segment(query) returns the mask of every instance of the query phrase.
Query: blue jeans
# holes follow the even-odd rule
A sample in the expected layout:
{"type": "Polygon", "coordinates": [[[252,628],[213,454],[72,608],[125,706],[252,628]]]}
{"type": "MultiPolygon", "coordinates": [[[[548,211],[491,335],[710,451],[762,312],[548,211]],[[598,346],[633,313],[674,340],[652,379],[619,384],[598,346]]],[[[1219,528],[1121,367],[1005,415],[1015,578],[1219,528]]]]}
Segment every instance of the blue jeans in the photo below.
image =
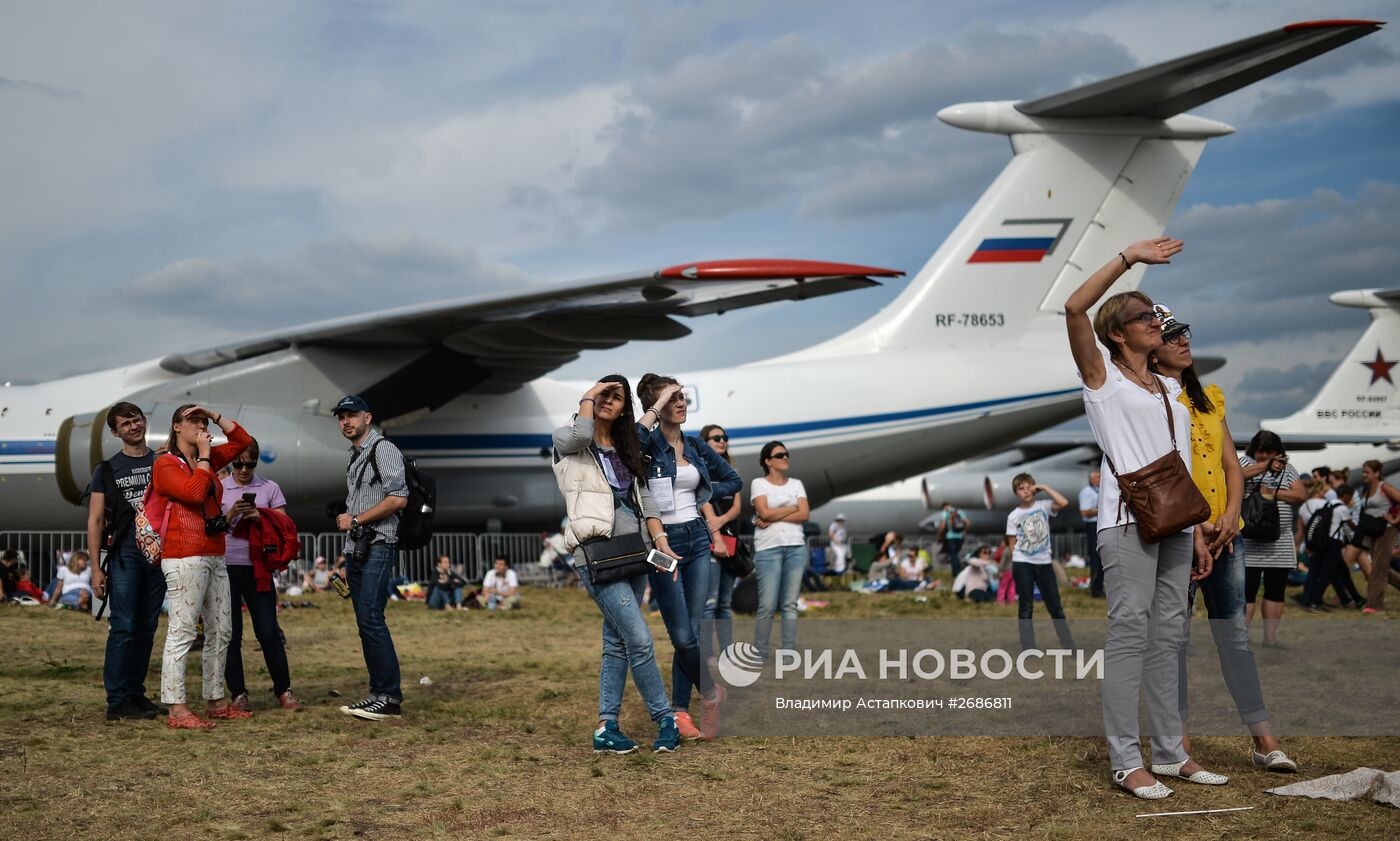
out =
{"type": "Polygon", "coordinates": [[[704,522],[698,519],[686,523],[665,526],[669,547],[682,558],[678,565],[680,575],[679,581],[673,579],[672,573],[656,572],[650,574],[651,587],[673,646],[672,705],[676,711],[685,711],[688,707],[693,688],[698,687],[704,696],[711,692],[713,683],[701,652],[701,628],[708,632],[710,625],[704,620],[707,610],[712,618],[714,602],[709,598],[711,570],[715,565],[711,556],[709,531],[704,522]]]}
{"type": "MultiPolygon", "coordinates": [[[[1243,537],[1236,537],[1230,551],[1224,552],[1215,560],[1211,575],[1191,585],[1192,590],[1199,593],[1206,609],[1224,680],[1243,723],[1249,725],[1268,719],[1256,662],[1251,650],[1245,619],[1245,554],[1243,537]]],[[[1178,656],[1179,708],[1183,722],[1189,721],[1189,704],[1187,688],[1186,648],[1183,644],[1178,656]]],[[[1189,642],[1190,625],[1188,620],[1186,631],[1189,642]]]]}
{"type": "Polygon", "coordinates": [[[431,610],[443,610],[450,604],[455,607],[461,604],[459,590],[451,590],[440,587],[433,587],[429,594],[427,601],[427,607],[431,610]]]}
{"type": "Polygon", "coordinates": [[[389,598],[388,581],[394,575],[397,564],[397,545],[381,542],[372,544],[367,559],[355,558],[346,562],[347,580],[355,613],[364,657],[369,674],[369,688],[371,696],[398,704],[402,701],[399,664],[393,641],[386,623],[384,610],[389,598]]]}
{"type": "Polygon", "coordinates": [[[962,567],[960,555],[964,541],[962,536],[956,537],[946,537],[944,541],[944,549],[948,556],[951,568],[951,574],[955,579],[960,572],[962,567]]]}
{"type": "Polygon", "coordinates": [[[754,639],[755,646],[764,660],[768,657],[773,615],[781,610],[781,641],[783,649],[795,649],[796,643],[797,604],[808,555],[805,545],[769,547],[755,554],[755,570],[757,590],[757,618],[754,639]]]}
{"type": "Polygon", "coordinates": [[[582,584],[603,615],[602,648],[599,681],[599,720],[618,720],[629,667],[653,721],[658,721],[672,712],[655,658],[652,636],[641,609],[647,578],[644,574],[598,587],[592,584],[586,564],[580,563],[575,569],[582,584]]]}
{"type": "Polygon", "coordinates": [[[103,671],[103,680],[106,691],[108,711],[113,711],[129,700],[146,697],[145,679],[148,672],[153,643],[166,590],[165,580],[160,567],[149,563],[137,549],[131,547],[108,553],[107,587],[109,596],[107,616],[109,627],[103,671]]]}
{"type": "Polygon", "coordinates": [[[707,658],[714,655],[714,636],[718,637],[719,651],[726,649],[733,643],[733,623],[732,600],[736,577],[719,562],[715,562],[711,568],[709,601],[714,604],[712,622],[715,634],[705,633],[702,637],[702,653],[707,658]]]}

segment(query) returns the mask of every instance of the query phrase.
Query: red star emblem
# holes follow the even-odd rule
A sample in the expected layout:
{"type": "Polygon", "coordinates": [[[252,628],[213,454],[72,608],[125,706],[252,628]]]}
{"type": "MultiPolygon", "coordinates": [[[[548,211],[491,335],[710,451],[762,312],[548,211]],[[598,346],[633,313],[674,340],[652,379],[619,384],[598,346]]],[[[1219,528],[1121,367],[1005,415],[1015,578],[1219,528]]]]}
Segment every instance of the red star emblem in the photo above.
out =
{"type": "Polygon", "coordinates": [[[1388,361],[1384,359],[1380,349],[1378,347],[1375,360],[1371,362],[1363,362],[1359,363],[1371,370],[1371,379],[1368,385],[1373,385],[1382,379],[1393,385],[1395,384],[1391,376],[1391,369],[1400,363],[1400,360],[1388,361]]]}

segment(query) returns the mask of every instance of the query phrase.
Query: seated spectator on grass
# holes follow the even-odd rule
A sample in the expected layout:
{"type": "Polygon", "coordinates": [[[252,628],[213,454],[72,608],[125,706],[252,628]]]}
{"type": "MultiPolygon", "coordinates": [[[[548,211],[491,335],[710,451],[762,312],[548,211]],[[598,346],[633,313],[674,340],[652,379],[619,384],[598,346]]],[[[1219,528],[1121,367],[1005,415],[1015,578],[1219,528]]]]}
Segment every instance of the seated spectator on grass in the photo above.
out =
{"type": "Polygon", "coordinates": [[[19,581],[19,574],[20,564],[17,551],[13,549],[6,549],[0,555],[0,600],[14,600],[19,581]]]}
{"type": "Polygon", "coordinates": [[[488,609],[496,609],[505,610],[519,607],[520,603],[518,576],[515,571],[509,568],[508,560],[502,556],[497,556],[494,560],[494,568],[487,573],[483,581],[482,592],[478,598],[480,603],[488,609]]]}
{"type": "Polygon", "coordinates": [[[7,586],[6,597],[27,596],[42,604],[49,600],[49,595],[31,581],[30,571],[25,563],[17,564],[18,581],[12,591],[7,586]]]}
{"type": "Polygon", "coordinates": [[[890,585],[890,590],[914,590],[923,589],[926,584],[924,578],[928,564],[917,548],[909,548],[898,564],[895,578],[890,585]]]}
{"type": "Polygon", "coordinates": [[[440,555],[429,582],[429,591],[426,603],[429,610],[443,610],[449,607],[455,610],[461,609],[461,589],[466,581],[452,568],[449,556],[440,555]]]}
{"type": "Polygon", "coordinates": [[[71,553],[65,565],[59,568],[57,576],[59,583],[58,592],[54,602],[54,607],[66,607],[86,611],[90,609],[92,593],[91,584],[91,570],[88,565],[89,557],[85,551],[78,550],[71,553]]]}
{"type": "Polygon", "coordinates": [[[303,589],[323,592],[331,589],[331,572],[324,556],[316,556],[312,569],[305,574],[303,582],[303,589]]]}
{"type": "Polygon", "coordinates": [[[993,559],[991,547],[985,545],[978,548],[974,554],[965,559],[964,570],[955,589],[960,598],[976,603],[989,602],[995,598],[992,585],[992,578],[997,572],[997,565],[993,559]]]}

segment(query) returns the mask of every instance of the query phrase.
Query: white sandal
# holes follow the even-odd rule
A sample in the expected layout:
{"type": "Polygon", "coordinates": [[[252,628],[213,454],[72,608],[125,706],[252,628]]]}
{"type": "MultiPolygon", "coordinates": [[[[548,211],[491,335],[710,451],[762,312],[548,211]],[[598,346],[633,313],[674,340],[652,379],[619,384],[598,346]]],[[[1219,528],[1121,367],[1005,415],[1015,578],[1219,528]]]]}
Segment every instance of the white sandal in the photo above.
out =
{"type": "Polygon", "coordinates": [[[1178,763],[1170,764],[1153,764],[1151,768],[1153,775],[1167,776],[1185,780],[1193,783],[1205,785],[1226,785],[1229,780],[1228,776],[1202,770],[1193,773],[1185,777],[1181,772],[1182,768],[1190,759],[1178,763]]]}
{"type": "Polygon", "coordinates": [[[1260,767],[1272,772],[1294,773],[1298,770],[1296,762],[1290,758],[1281,750],[1275,750],[1266,755],[1253,750],[1252,755],[1253,766],[1260,767]]]}
{"type": "Polygon", "coordinates": [[[1129,788],[1125,781],[1134,771],[1142,769],[1142,765],[1129,769],[1112,772],[1112,779],[1116,785],[1140,799],[1149,800],[1157,800],[1166,798],[1173,795],[1174,791],[1159,781],[1155,781],[1152,785],[1134,788],[1129,788]]]}

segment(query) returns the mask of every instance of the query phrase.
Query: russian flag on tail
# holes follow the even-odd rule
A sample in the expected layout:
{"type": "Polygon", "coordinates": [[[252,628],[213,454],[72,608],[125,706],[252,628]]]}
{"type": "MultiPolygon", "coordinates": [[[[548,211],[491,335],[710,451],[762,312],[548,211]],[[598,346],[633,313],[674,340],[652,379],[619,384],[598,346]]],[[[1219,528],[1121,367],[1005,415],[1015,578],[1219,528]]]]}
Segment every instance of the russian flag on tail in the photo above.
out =
{"type": "Polygon", "coordinates": [[[1052,253],[1071,223],[1072,219],[1009,219],[1003,221],[1000,233],[1007,234],[1025,232],[1031,236],[996,236],[984,238],[968,259],[967,263],[1037,263],[1052,253]]]}

